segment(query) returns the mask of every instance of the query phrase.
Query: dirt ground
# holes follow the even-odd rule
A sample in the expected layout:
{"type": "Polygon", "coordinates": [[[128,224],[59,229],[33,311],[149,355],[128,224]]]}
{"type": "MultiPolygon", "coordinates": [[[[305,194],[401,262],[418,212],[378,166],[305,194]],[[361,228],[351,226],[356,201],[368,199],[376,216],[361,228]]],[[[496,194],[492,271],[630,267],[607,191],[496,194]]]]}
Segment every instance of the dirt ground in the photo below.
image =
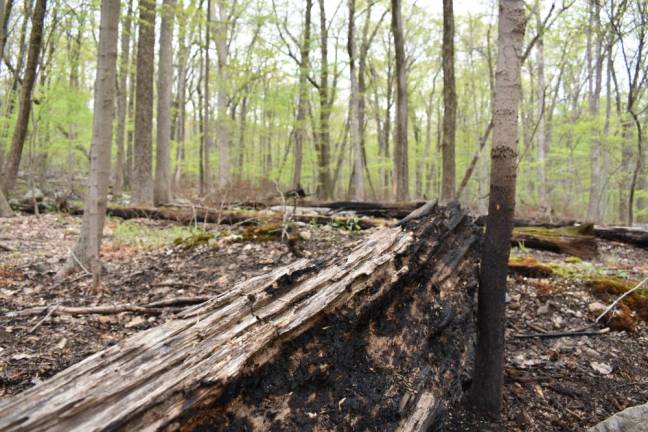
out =
{"type": "MultiPolygon", "coordinates": [[[[161,315],[141,315],[126,312],[108,315],[46,315],[11,316],[13,312],[37,306],[83,306],[125,304],[144,305],[155,301],[177,297],[209,296],[226,290],[236,282],[297,259],[284,244],[274,241],[249,240],[243,227],[210,226],[197,230],[158,221],[139,220],[125,222],[115,219],[108,219],[102,253],[106,268],[100,293],[93,290],[90,277],[82,272],[56,283],[54,276],[68,255],[79,229],[79,218],[48,214],[0,219],[0,400],[16,394],[95,352],[113,344],[133,333],[159,324],[173,317],[174,308],[167,308],[161,315]]],[[[614,298],[596,298],[584,281],[583,275],[602,274],[637,280],[648,275],[648,251],[610,242],[599,242],[600,257],[590,262],[574,260],[560,254],[514,249],[515,254],[528,255],[563,268],[561,274],[543,278],[530,278],[514,274],[509,281],[504,415],[500,423],[491,423],[472,416],[461,400],[447,409],[446,429],[452,431],[489,430],[567,431],[583,429],[626,407],[646,402],[648,395],[648,327],[638,319],[632,331],[615,331],[591,337],[521,338],[516,336],[581,328],[594,322],[593,303],[609,304],[614,298]]],[[[347,248],[363,239],[367,232],[352,232],[328,226],[301,225],[298,244],[302,254],[313,257],[344,252],[347,248]]]]}

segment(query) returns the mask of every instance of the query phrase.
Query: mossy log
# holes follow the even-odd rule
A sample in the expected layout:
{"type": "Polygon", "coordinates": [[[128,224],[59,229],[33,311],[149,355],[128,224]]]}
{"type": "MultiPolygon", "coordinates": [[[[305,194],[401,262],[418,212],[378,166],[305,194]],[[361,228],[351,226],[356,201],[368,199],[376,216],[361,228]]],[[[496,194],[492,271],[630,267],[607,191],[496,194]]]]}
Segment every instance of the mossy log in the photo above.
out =
{"type": "Polygon", "coordinates": [[[460,396],[461,382],[473,344],[478,233],[468,216],[456,208],[435,208],[430,213],[405,225],[377,230],[347,256],[315,261],[304,259],[240,283],[203,304],[187,310],[170,322],[137,334],[90,357],[0,405],[0,431],[231,430],[421,430],[435,420],[430,414],[438,411],[449,398],[460,396]]]}
{"type": "Polygon", "coordinates": [[[555,228],[529,227],[517,227],[513,229],[512,245],[522,247],[543,250],[575,256],[584,259],[591,259],[597,256],[598,250],[596,239],[594,235],[593,225],[587,223],[586,225],[555,228]]]}
{"type": "MultiPolygon", "coordinates": [[[[306,207],[320,209],[323,211],[332,213],[347,212],[360,216],[388,219],[402,219],[410,213],[425,204],[425,201],[417,201],[397,203],[381,202],[337,201],[319,201],[307,199],[300,199],[296,203],[288,198],[287,205],[292,205],[296,204],[299,207],[306,207]]],[[[267,202],[249,202],[233,203],[227,206],[229,208],[245,208],[258,209],[269,208],[283,205],[281,201],[274,200],[267,202]]]]}

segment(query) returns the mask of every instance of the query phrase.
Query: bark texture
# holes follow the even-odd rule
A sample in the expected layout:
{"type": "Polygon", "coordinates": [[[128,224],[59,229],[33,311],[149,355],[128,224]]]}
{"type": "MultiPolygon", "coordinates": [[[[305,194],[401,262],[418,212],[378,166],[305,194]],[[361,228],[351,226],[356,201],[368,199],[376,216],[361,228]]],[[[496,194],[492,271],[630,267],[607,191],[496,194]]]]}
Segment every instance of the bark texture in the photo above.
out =
{"type": "Polygon", "coordinates": [[[155,0],[140,0],[139,7],[139,31],[137,55],[137,78],[135,99],[134,163],[132,193],[133,203],[137,205],[153,205],[152,151],[153,89],[155,49],[155,27],[156,7],[155,0]]]}
{"type": "Polygon", "coordinates": [[[173,34],[176,0],[164,0],[163,6],[159,44],[158,86],[157,93],[158,98],[157,109],[157,134],[156,163],[154,193],[154,201],[156,205],[169,203],[171,199],[171,177],[170,158],[171,136],[171,107],[173,79],[173,34]]]}
{"type": "Polygon", "coordinates": [[[497,67],[493,107],[493,148],[491,154],[491,170],[489,208],[480,271],[478,322],[478,341],[471,397],[477,408],[498,417],[501,411],[504,357],[505,303],[506,283],[515,205],[518,126],[518,111],[521,92],[520,74],[522,47],[526,22],[523,0],[499,0],[499,26],[497,67]]]}
{"type": "Polygon", "coordinates": [[[90,160],[90,170],[84,208],[81,231],[69,263],[74,267],[79,260],[88,270],[99,260],[99,254],[107,205],[107,197],[110,174],[112,138],[112,124],[115,96],[117,51],[120,0],[103,0],[101,8],[100,36],[97,61],[97,73],[95,84],[93,127],[93,135],[90,160]]]}
{"type": "Polygon", "coordinates": [[[396,130],[394,148],[394,178],[395,186],[394,191],[396,201],[402,201],[407,200],[409,196],[409,184],[408,180],[409,176],[408,161],[408,102],[406,60],[405,56],[403,23],[400,0],[391,0],[392,14],[392,21],[391,25],[394,41],[396,64],[396,88],[397,92],[396,109],[396,130]]]}
{"type": "Polygon", "coordinates": [[[444,83],[443,92],[444,109],[443,124],[442,168],[442,177],[441,200],[447,202],[455,198],[455,146],[457,102],[454,67],[454,36],[455,32],[453,6],[453,0],[443,0],[443,36],[442,59],[444,83]]]}
{"type": "Polygon", "coordinates": [[[356,64],[355,8],[355,0],[348,0],[349,16],[347,46],[347,50],[349,58],[349,69],[351,86],[349,108],[350,139],[354,157],[353,182],[353,199],[360,201],[364,200],[365,195],[364,186],[364,178],[362,158],[361,133],[361,127],[359,115],[359,93],[358,78],[356,64]]]}
{"type": "Polygon", "coordinates": [[[147,430],[227,430],[245,425],[258,430],[300,430],[307,421],[316,431],[343,428],[411,431],[438,424],[435,414],[459,385],[472,347],[476,231],[470,221],[458,208],[440,209],[433,206],[425,213],[401,226],[377,231],[347,254],[315,262],[304,259],[240,283],[203,304],[184,311],[176,319],[140,333],[77,364],[1,405],[0,429],[8,431],[147,430]],[[349,381],[359,384],[362,397],[348,394],[349,381]],[[317,409],[317,416],[304,414],[317,409]]]}
{"type": "Polygon", "coordinates": [[[119,81],[117,91],[117,117],[116,138],[117,156],[114,171],[114,195],[120,196],[124,188],[125,168],[126,159],[125,154],[126,126],[127,105],[128,97],[128,81],[130,58],[131,24],[131,17],[133,13],[133,0],[129,0],[126,19],[123,20],[121,36],[121,55],[119,69],[119,81]]]}

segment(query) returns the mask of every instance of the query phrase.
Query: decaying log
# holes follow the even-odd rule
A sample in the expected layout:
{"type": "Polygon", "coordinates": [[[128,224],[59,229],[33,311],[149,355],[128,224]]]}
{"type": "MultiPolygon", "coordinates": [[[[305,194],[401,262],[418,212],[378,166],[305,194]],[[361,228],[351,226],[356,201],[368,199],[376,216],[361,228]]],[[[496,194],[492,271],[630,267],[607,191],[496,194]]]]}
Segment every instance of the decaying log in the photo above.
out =
{"type": "Polygon", "coordinates": [[[594,227],[594,232],[597,237],[608,240],[620,242],[633,245],[644,249],[648,249],[648,229],[636,227],[610,226],[600,226],[598,225],[594,227]]]}
{"type": "Polygon", "coordinates": [[[589,224],[579,226],[573,226],[557,228],[528,227],[526,228],[518,227],[513,230],[512,244],[515,246],[521,245],[527,248],[544,250],[571,255],[585,259],[590,259],[595,257],[598,251],[598,247],[594,236],[593,225],[589,224]]]}
{"type": "Polygon", "coordinates": [[[205,430],[261,430],[346,429],[417,430],[433,421],[425,407],[433,408],[456,393],[473,345],[476,251],[479,235],[471,221],[457,208],[436,208],[429,215],[401,227],[386,228],[373,233],[346,256],[314,261],[303,259],[241,283],[206,302],[183,311],[177,319],[142,332],[88,358],[0,405],[0,431],[205,430]]]}

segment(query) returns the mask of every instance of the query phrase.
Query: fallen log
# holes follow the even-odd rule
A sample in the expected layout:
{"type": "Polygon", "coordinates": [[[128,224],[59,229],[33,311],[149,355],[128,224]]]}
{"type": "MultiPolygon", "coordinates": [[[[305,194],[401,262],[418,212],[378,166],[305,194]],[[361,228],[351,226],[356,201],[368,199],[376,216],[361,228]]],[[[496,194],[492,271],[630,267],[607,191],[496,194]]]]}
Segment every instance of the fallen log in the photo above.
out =
{"type": "MultiPolygon", "coordinates": [[[[298,208],[303,207],[315,209],[322,209],[327,212],[334,213],[348,212],[360,216],[364,216],[387,219],[401,219],[406,216],[411,212],[425,204],[425,201],[417,201],[397,203],[354,201],[320,201],[304,199],[305,200],[299,200],[295,203],[289,200],[286,205],[290,207],[296,204],[298,208]]],[[[227,204],[225,207],[230,209],[235,208],[263,209],[285,205],[280,201],[274,200],[266,202],[244,202],[227,204]]]]}
{"type": "MultiPolygon", "coordinates": [[[[248,226],[271,222],[282,223],[283,213],[266,210],[255,211],[251,210],[226,210],[214,209],[203,207],[183,208],[165,207],[154,208],[142,207],[117,207],[109,206],[106,211],[107,215],[124,219],[131,219],[144,218],[158,220],[167,220],[186,225],[205,223],[248,226]]],[[[367,229],[384,225],[381,221],[365,218],[355,218],[343,216],[314,215],[302,214],[293,215],[290,212],[290,220],[321,225],[327,225],[352,226],[358,229],[367,229]]],[[[83,215],[83,208],[70,205],[68,212],[73,215],[83,215]]]]}
{"type": "Polygon", "coordinates": [[[601,226],[597,225],[593,227],[596,237],[611,241],[620,242],[633,245],[644,249],[648,249],[648,229],[636,227],[610,226],[601,226]]]}
{"type": "Polygon", "coordinates": [[[477,233],[470,219],[457,208],[433,208],[430,213],[403,226],[376,231],[346,257],[315,261],[304,259],[243,282],[203,304],[186,309],[174,320],[137,334],[90,357],[0,405],[0,431],[205,430],[255,429],[259,430],[352,429],[420,430],[437,418],[425,410],[435,411],[458,390],[473,344],[477,233]]]}
{"type": "Polygon", "coordinates": [[[513,231],[512,242],[513,246],[521,246],[528,248],[543,250],[570,255],[585,259],[592,259],[598,254],[598,246],[594,236],[593,225],[587,223],[586,225],[555,228],[529,227],[516,227],[513,231]]]}

